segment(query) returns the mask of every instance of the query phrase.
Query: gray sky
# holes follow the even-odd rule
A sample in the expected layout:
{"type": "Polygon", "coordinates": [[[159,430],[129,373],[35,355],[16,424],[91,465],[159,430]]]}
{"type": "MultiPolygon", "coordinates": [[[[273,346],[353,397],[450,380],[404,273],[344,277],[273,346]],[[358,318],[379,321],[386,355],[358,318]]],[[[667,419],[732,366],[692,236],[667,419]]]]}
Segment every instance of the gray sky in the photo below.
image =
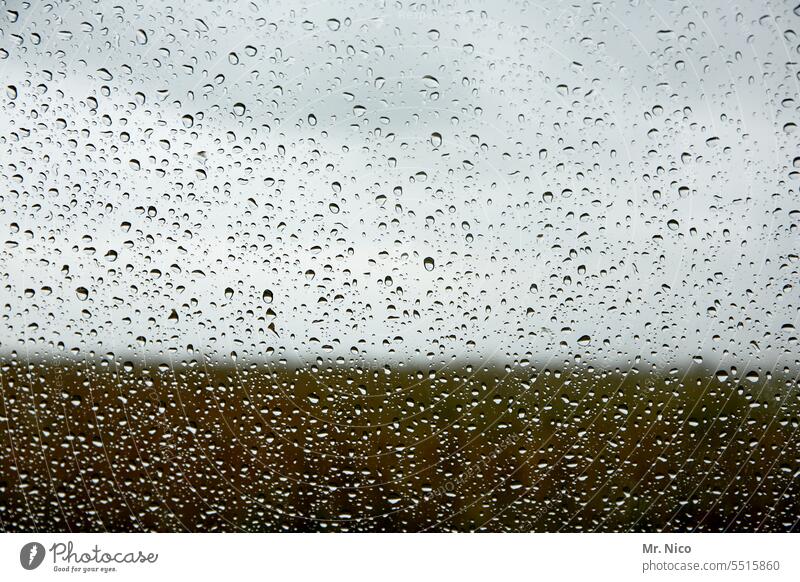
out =
{"type": "Polygon", "coordinates": [[[0,120],[3,181],[0,227],[5,233],[0,259],[0,345],[30,355],[66,350],[178,359],[199,353],[216,357],[312,359],[341,357],[368,363],[424,358],[539,362],[576,357],[608,366],[640,357],[659,366],[693,358],[794,366],[797,356],[797,134],[797,18],[786,3],[597,2],[593,3],[457,2],[420,5],[364,2],[276,3],[147,3],[43,5],[11,2],[0,16],[4,113],[0,120]]]}

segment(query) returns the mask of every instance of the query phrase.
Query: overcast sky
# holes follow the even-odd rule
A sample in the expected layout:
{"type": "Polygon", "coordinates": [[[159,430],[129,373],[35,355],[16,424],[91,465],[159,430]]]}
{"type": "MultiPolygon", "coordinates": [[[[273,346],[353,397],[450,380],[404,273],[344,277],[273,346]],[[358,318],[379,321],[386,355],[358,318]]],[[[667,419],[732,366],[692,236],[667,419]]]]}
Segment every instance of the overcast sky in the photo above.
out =
{"type": "Polygon", "coordinates": [[[196,356],[314,360],[318,356],[374,363],[425,358],[509,362],[575,359],[610,365],[641,359],[661,365],[688,362],[692,357],[794,367],[796,359],[798,219],[797,17],[785,3],[595,2],[582,7],[548,2],[304,3],[195,2],[133,3],[8,4],[0,17],[4,115],[0,116],[1,198],[0,346],[29,356],[65,351],[178,360],[196,356]]]}

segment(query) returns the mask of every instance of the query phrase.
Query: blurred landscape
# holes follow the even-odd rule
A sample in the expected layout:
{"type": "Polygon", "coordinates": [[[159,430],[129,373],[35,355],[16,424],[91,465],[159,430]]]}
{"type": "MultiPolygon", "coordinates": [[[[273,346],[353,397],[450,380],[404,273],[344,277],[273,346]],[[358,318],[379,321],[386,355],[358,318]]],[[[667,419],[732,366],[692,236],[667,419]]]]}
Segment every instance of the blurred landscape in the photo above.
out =
{"type": "Polygon", "coordinates": [[[27,363],[7,357],[2,364],[2,422],[6,442],[0,450],[0,518],[3,531],[645,531],[797,531],[799,514],[797,432],[799,401],[795,378],[787,373],[748,374],[732,369],[713,371],[696,366],[665,371],[637,365],[629,370],[598,370],[586,365],[502,368],[464,366],[458,369],[396,368],[371,369],[331,364],[294,369],[285,366],[212,364],[201,359],[144,366],[112,361],[27,363]]]}
{"type": "Polygon", "coordinates": [[[565,531],[797,531],[800,527],[798,425],[800,421],[800,244],[800,92],[798,16],[795,4],[706,0],[700,8],[681,2],[462,2],[171,0],[139,8],[101,1],[12,2],[0,12],[0,377],[0,528],[4,531],[565,531]]]}

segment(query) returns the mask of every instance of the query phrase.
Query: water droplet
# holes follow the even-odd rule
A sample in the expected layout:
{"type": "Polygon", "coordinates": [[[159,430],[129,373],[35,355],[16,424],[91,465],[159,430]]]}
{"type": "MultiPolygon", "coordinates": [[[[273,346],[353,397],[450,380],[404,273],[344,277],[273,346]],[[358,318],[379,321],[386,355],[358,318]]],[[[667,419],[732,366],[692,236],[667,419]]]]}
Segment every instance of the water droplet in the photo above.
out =
{"type": "Polygon", "coordinates": [[[430,75],[426,75],[422,77],[424,85],[428,88],[434,89],[439,87],[439,83],[438,79],[430,75]]]}

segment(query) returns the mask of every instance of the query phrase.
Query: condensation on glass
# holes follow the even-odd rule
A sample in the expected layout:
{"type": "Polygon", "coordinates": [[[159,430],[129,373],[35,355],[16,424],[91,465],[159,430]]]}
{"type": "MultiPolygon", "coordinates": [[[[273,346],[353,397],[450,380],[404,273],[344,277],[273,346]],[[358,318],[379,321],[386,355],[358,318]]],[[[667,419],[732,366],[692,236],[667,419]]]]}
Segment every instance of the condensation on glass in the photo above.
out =
{"type": "Polygon", "coordinates": [[[800,166],[798,64],[800,10],[786,3],[672,2],[296,2],[196,1],[135,3],[5,1],[0,12],[0,232],[0,427],[0,527],[4,530],[107,531],[789,531],[798,529],[798,246],[800,166]]]}

